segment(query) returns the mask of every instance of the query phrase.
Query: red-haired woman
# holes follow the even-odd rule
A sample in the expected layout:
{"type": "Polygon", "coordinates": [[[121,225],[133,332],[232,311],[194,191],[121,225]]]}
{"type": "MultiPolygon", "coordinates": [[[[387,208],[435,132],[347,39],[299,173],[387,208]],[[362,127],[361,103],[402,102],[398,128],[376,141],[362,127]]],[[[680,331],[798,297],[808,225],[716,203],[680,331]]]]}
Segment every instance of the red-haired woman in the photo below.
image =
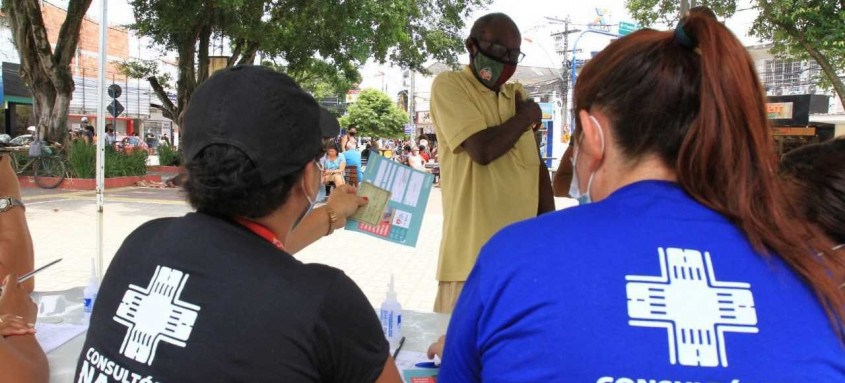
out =
{"type": "Polygon", "coordinates": [[[845,272],[845,254],[835,254],[832,243],[813,225],[807,223],[777,177],[762,89],[749,54],[735,36],[705,9],[694,9],[673,32],[642,30],[613,42],[584,67],[573,92],[576,117],[573,189],[583,205],[516,224],[495,235],[484,247],[458,301],[446,338],[440,382],[540,382],[559,381],[613,383],[646,381],[747,382],[845,382],[845,349],[841,343],[845,296],[840,288],[845,272]]]}

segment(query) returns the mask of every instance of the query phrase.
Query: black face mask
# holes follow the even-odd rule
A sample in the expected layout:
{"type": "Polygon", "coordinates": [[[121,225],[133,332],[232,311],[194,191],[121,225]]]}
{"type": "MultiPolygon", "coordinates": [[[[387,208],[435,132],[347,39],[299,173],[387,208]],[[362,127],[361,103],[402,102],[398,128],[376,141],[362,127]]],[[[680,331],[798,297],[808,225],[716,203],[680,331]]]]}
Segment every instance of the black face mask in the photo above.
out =
{"type": "Polygon", "coordinates": [[[353,136],[357,135],[357,132],[349,132],[350,137],[351,136],[353,136]]]}

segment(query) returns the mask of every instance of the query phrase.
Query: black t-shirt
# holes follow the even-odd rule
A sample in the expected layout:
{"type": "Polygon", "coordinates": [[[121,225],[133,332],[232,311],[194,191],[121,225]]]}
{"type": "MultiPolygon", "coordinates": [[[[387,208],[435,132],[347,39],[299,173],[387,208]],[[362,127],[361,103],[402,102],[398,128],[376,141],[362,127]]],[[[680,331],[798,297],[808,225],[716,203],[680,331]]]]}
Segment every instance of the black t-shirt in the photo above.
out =
{"type": "Polygon", "coordinates": [[[125,240],[109,267],[99,291],[86,341],[81,353],[74,382],[101,382],[100,375],[108,376],[107,382],[139,382],[147,377],[152,382],[371,382],[380,375],[388,356],[389,348],[374,310],[356,284],[339,270],[320,264],[304,264],[238,224],[199,213],[192,213],[183,217],[154,220],[141,226],[125,240]]]}

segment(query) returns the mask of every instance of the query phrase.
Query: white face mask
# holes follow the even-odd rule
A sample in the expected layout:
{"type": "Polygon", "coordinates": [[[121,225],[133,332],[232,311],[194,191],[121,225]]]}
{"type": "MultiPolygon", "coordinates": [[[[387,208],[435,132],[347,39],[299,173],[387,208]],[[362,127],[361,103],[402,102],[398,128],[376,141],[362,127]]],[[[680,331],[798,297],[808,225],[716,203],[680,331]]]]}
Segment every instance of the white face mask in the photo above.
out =
{"type": "MultiPolygon", "coordinates": [[[[587,189],[585,193],[580,192],[580,184],[577,173],[577,163],[579,152],[578,147],[575,146],[572,159],[573,171],[573,175],[569,192],[570,197],[576,199],[579,203],[579,205],[583,205],[591,203],[592,201],[590,194],[591,187],[596,171],[591,172],[588,181],[587,189]]],[[[602,155],[604,155],[605,145],[602,128],[599,122],[594,116],[590,116],[590,117],[596,125],[599,133],[601,144],[601,149],[602,155]]]]}
{"type": "Polygon", "coordinates": [[[301,222],[313,209],[316,204],[316,197],[312,199],[309,195],[304,185],[304,177],[302,177],[300,185],[304,194],[306,198],[309,203],[307,210],[297,219],[293,227],[296,228],[301,222]]]}

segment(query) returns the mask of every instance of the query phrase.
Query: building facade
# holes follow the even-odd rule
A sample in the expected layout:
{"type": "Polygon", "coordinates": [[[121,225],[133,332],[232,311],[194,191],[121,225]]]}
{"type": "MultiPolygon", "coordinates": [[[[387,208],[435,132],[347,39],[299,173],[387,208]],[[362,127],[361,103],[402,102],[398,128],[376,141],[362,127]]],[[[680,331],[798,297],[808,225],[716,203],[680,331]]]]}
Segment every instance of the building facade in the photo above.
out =
{"type": "MultiPolygon", "coordinates": [[[[120,86],[122,91],[117,100],[125,110],[116,118],[109,116],[106,122],[114,124],[119,135],[129,135],[140,132],[144,121],[150,117],[151,92],[148,83],[141,79],[129,79],[120,72],[118,64],[132,58],[130,54],[130,36],[128,30],[109,26],[106,76],[108,85],[115,84],[120,86]]],[[[81,118],[86,116],[91,124],[96,124],[98,95],[97,82],[99,63],[99,22],[87,17],[82,22],[76,54],[71,63],[71,70],[75,83],[74,93],[69,107],[68,128],[72,130],[81,129],[81,118]]],[[[12,34],[6,15],[0,15],[0,59],[3,63],[3,101],[6,111],[6,116],[2,130],[11,135],[16,135],[26,131],[26,127],[35,123],[32,117],[32,96],[20,77],[19,70],[20,57],[13,43],[12,34]]],[[[67,15],[65,8],[47,1],[42,1],[42,15],[50,44],[55,46],[62,25],[67,15]]],[[[107,98],[107,103],[113,102],[107,98]]]]}

